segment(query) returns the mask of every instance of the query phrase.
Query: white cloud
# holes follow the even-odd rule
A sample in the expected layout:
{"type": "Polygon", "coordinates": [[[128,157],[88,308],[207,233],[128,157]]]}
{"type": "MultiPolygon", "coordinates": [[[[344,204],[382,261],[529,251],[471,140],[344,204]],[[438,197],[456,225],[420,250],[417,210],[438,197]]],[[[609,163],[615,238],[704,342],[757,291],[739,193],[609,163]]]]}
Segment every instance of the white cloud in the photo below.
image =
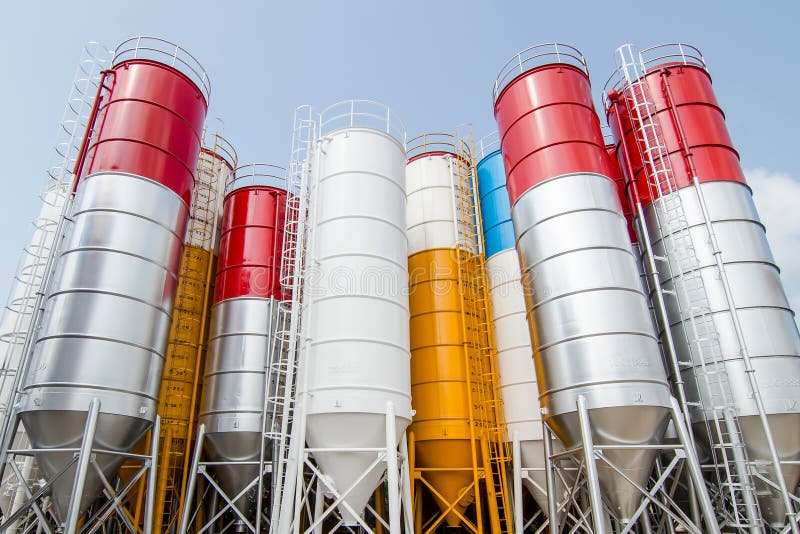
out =
{"type": "MultiPolygon", "coordinates": [[[[773,254],[781,270],[783,282],[792,307],[796,312],[800,312],[800,248],[800,181],[785,173],[771,171],[761,168],[745,170],[746,178],[753,191],[755,201],[761,219],[765,226],[773,254]]],[[[797,315],[796,320],[800,319],[797,315]]]]}

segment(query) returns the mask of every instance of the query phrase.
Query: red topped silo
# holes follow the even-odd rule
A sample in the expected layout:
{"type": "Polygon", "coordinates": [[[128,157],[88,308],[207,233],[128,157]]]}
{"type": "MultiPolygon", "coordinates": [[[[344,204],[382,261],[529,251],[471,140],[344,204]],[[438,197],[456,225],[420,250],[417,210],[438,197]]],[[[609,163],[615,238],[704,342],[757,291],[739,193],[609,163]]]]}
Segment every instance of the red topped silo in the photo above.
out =
{"type": "Polygon", "coordinates": [[[173,190],[188,204],[194,184],[194,174],[201,145],[201,136],[207,108],[208,82],[202,77],[194,80],[174,67],[152,60],[129,57],[124,52],[116,54],[113,68],[105,74],[103,82],[108,91],[98,106],[93,134],[88,144],[81,177],[103,172],[123,172],[149,178],[173,190]]]}
{"type": "MultiPolygon", "coordinates": [[[[607,117],[626,167],[634,179],[629,184],[641,206],[654,256],[666,258],[670,267],[659,269],[659,279],[664,295],[687,294],[683,300],[667,300],[666,314],[678,361],[691,363],[682,372],[692,410],[691,418],[698,436],[715,440],[718,430],[712,430],[724,412],[736,414],[749,460],[763,465],[763,473],[777,485],[775,461],[794,461],[780,466],[789,493],[793,492],[800,480],[800,418],[796,388],[790,385],[800,380],[800,337],[777,267],[725,123],[725,116],[716,98],[703,56],[696,48],[682,43],[649,47],[636,56],[629,44],[618,49],[624,63],[610,80],[605,97],[607,117]],[[724,377],[709,383],[707,368],[724,377]]],[[[774,527],[785,526],[785,500],[775,488],[754,478],[762,517],[774,527]]],[[[711,450],[722,450],[737,441],[727,436],[711,450]]],[[[720,452],[715,452],[721,472],[730,470],[720,452]]],[[[737,436],[740,430],[725,427],[730,436],[737,436]]],[[[752,524],[759,524],[758,515],[751,515],[752,524]]],[[[737,472],[748,472],[746,465],[737,472]]]]}
{"type": "MultiPolygon", "coordinates": [[[[603,453],[639,485],[646,485],[655,457],[654,451],[635,447],[659,442],[668,422],[670,394],[626,226],[612,167],[595,110],[585,60],[577,49],[560,43],[534,46],[513,57],[501,71],[496,82],[494,110],[500,134],[522,276],[544,420],[568,449],[581,445],[577,404],[585,401],[596,445],[629,445],[629,450],[608,450],[603,453]],[[620,354],[632,358],[636,365],[619,365],[620,354]]],[[[598,465],[600,486],[616,518],[625,523],[631,518],[641,497],[632,485],[606,465],[598,465]]]]}
{"type": "MultiPolygon", "coordinates": [[[[239,167],[233,180],[226,186],[214,301],[211,313],[211,326],[198,423],[205,424],[204,447],[208,461],[219,462],[212,469],[228,496],[236,496],[258,476],[262,445],[262,429],[271,429],[271,422],[261,420],[265,409],[266,369],[273,368],[280,348],[276,333],[281,330],[279,304],[284,297],[279,280],[287,197],[285,169],[271,165],[256,164],[239,167]]],[[[258,500],[257,485],[236,503],[239,511],[255,523],[252,515],[258,500]]],[[[265,460],[271,459],[271,446],[263,450],[265,460]]]]}
{"type": "Polygon", "coordinates": [[[579,53],[568,47],[556,58],[564,62],[538,65],[506,81],[500,80],[496,90],[494,111],[500,132],[502,152],[506,169],[509,194],[512,206],[525,191],[537,184],[556,176],[579,172],[592,172],[609,177],[612,172],[599,122],[593,103],[587,69],[580,64],[579,53]]]}
{"type": "MultiPolygon", "coordinates": [[[[80,172],[65,239],[56,265],[24,390],[21,417],[37,453],[37,460],[46,479],[51,479],[72,461],[73,453],[45,451],[79,446],[91,401],[100,401],[95,441],[107,450],[129,452],[155,420],[165,350],[196,165],[209,93],[208,79],[197,61],[180,47],[156,38],[139,37],[123,42],[116,50],[111,70],[105,71],[76,164],[80,172]]],[[[52,495],[56,513],[62,519],[71,501],[81,510],[97,497],[101,482],[90,468],[82,495],[72,496],[74,465],[53,486],[52,495]]],[[[123,457],[98,454],[97,462],[111,480],[123,457]]]]}
{"type": "Polygon", "coordinates": [[[225,198],[215,289],[214,304],[226,299],[249,296],[281,299],[280,272],[280,259],[283,236],[287,191],[280,187],[255,185],[242,187],[230,192],[225,198]]]}

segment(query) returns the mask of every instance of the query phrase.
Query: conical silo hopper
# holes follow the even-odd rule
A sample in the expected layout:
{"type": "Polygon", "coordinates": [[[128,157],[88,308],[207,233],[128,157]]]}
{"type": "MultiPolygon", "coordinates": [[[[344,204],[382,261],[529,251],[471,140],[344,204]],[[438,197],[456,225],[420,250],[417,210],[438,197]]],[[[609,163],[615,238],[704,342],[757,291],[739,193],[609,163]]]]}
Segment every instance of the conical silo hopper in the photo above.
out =
{"type": "MultiPolygon", "coordinates": [[[[47,453],[47,448],[79,448],[91,399],[101,401],[94,443],[95,448],[128,453],[154,422],[179,262],[184,238],[209,91],[208,80],[202,68],[186,51],[162,40],[142,37],[126,41],[117,49],[111,70],[106,73],[78,162],[79,179],[67,230],[46,300],[43,317],[23,391],[20,416],[34,448],[43,449],[36,457],[44,478],[49,481],[71,461],[74,453],[47,453]]],[[[53,485],[51,495],[56,514],[63,519],[72,495],[74,465],[53,485]]],[[[98,496],[101,482],[93,470],[89,471],[80,501],[80,511],[98,496]]],[[[96,460],[108,479],[113,477],[123,458],[99,453],[96,460]]]]}

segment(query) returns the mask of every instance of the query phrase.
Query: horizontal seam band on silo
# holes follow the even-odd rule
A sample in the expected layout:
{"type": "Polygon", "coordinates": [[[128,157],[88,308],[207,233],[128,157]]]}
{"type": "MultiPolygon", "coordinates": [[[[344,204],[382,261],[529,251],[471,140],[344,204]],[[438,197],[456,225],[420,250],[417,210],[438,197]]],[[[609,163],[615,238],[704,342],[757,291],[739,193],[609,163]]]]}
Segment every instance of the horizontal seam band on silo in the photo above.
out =
{"type": "Polygon", "coordinates": [[[381,339],[361,337],[339,337],[332,339],[320,339],[309,341],[309,346],[313,347],[316,346],[342,342],[364,342],[388,346],[399,350],[407,355],[409,352],[408,346],[395,343],[381,339]]]}
{"type": "Polygon", "coordinates": [[[533,184],[516,198],[512,206],[512,208],[528,193],[533,190],[555,181],[577,176],[601,178],[610,182],[615,189],[617,187],[616,182],[610,177],[604,174],[592,171],[579,171],[577,172],[569,172],[550,177],[533,184]]]}
{"type": "Polygon", "coordinates": [[[538,345],[534,348],[534,352],[540,353],[548,349],[561,344],[583,339],[605,336],[616,336],[620,335],[627,336],[636,336],[650,339],[657,343],[658,339],[653,335],[641,332],[627,331],[604,331],[602,332],[595,332],[577,336],[573,336],[561,339],[549,344],[543,345],[538,345]]]}
{"type": "MultiPolygon", "coordinates": [[[[698,313],[669,324],[671,328],[678,326],[693,319],[700,317],[712,316],[716,315],[729,314],[731,313],[730,309],[727,305],[724,309],[702,313],[698,313]]],[[[736,305],[735,309],[737,312],[745,310],[774,310],[783,313],[787,313],[794,316],[794,311],[790,308],[775,306],[742,306],[736,305]]],[[[659,327],[659,331],[663,331],[663,329],[659,327]]]]}
{"type": "MultiPolygon", "coordinates": [[[[172,108],[165,106],[158,102],[141,98],[134,98],[126,97],[124,98],[117,98],[106,101],[107,102],[100,107],[101,110],[105,110],[118,103],[131,102],[144,103],[163,110],[167,112],[171,115],[178,118],[187,125],[189,130],[193,133],[195,138],[202,143],[202,136],[195,131],[194,126],[182,115],[178,113],[172,108]]],[[[208,151],[210,153],[216,155],[214,152],[208,151]]],[[[190,82],[194,85],[194,82],[190,82]]]]}
{"type": "Polygon", "coordinates": [[[92,207],[89,208],[77,210],[67,217],[67,219],[75,223],[78,215],[93,213],[106,213],[126,215],[137,219],[149,221],[163,229],[177,238],[179,242],[183,243],[185,236],[176,233],[173,227],[166,226],[161,222],[143,215],[118,209],[102,207],[92,207]]]}
{"type": "Polygon", "coordinates": [[[409,230],[415,229],[420,227],[424,227],[432,223],[444,222],[449,224],[454,225],[452,216],[447,218],[427,218],[422,222],[414,224],[408,225],[407,228],[409,230]]]}
{"type": "Polygon", "coordinates": [[[526,228],[522,232],[518,237],[518,240],[527,233],[538,226],[546,222],[568,215],[572,215],[578,213],[595,213],[593,212],[611,214],[627,222],[623,214],[613,209],[609,209],[596,207],[591,207],[587,208],[582,208],[564,211],[559,212],[553,215],[541,219],[537,219],[534,221],[526,228]]]}
{"type": "Polygon", "coordinates": [[[342,389],[347,389],[351,390],[356,389],[360,391],[367,390],[367,391],[388,392],[406,398],[412,398],[409,394],[400,390],[357,383],[351,384],[343,383],[339,384],[319,387],[308,388],[307,392],[312,394],[322,391],[334,391],[342,389]]]}
{"type": "MultiPolygon", "coordinates": [[[[503,350],[498,349],[498,354],[507,352],[524,348],[531,348],[530,344],[526,343],[523,343],[523,344],[505,347],[503,350]]],[[[531,350],[531,355],[532,353],[532,348],[531,350]]]]}
{"type": "Polygon", "coordinates": [[[409,311],[408,306],[389,297],[383,297],[379,296],[350,293],[351,294],[344,294],[316,297],[312,297],[308,305],[320,302],[339,299],[350,298],[361,298],[378,301],[390,304],[408,313],[409,311]]]}
{"type": "Polygon", "coordinates": [[[618,291],[627,292],[639,295],[645,299],[647,298],[641,289],[616,286],[605,286],[601,287],[594,287],[577,290],[561,294],[542,300],[538,300],[527,310],[529,312],[549,303],[565,298],[582,294],[595,293],[605,291],[618,291]]]}
{"type": "MultiPolygon", "coordinates": [[[[27,386],[23,391],[30,389],[55,388],[76,389],[90,389],[102,391],[122,393],[149,400],[157,401],[156,397],[147,395],[140,391],[135,391],[119,388],[115,388],[94,384],[74,382],[37,382],[27,386]]],[[[33,392],[25,391],[29,395],[33,395],[33,392]]]]}
{"type": "Polygon", "coordinates": [[[96,341],[103,341],[132,347],[157,355],[161,360],[165,360],[165,355],[149,347],[113,338],[109,338],[101,336],[92,336],[85,333],[59,333],[59,334],[44,336],[37,338],[36,345],[42,341],[46,341],[62,339],[84,339],[96,341]]]}
{"type": "MultiPolygon", "coordinates": [[[[706,221],[702,221],[695,224],[683,226],[679,229],[673,232],[661,232],[653,244],[654,245],[662,241],[664,238],[687,232],[693,229],[706,227],[706,221]]],[[[712,225],[720,223],[735,222],[752,224],[758,227],[766,233],[766,228],[762,222],[753,219],[743,218],[726,218],[724,219],[714,219],[710,221],[712,225]]],[[[638,214],[634,219],[639,220],[638,214]]],[[[662,228],[661,230],[666,230],[666,228],[662,228]]],[[[652,208],[658,210],[658,208],[652,208]]]]}
{"type": "Polygon", "coordinates": [[[558,393],[566,392],[583,387],[590,386],[615,385],[626,384],[650,384],[667,385],[667,380],[660,380],[641,378],[637,378],[635,379],[615,379],[599,381],[588,381],[572,383],[569,385],[562,388],[552,389],[546,389],[541,393],[540,398],[552,395],[558,393]]]}
{"type": "Polygon", "coordinates": [[[178,267],[178,271],[173,271],[163,264],[153,260],[154,259],[148,257],[113,248],[93,246],[82,246],[67,249],[62,252],[60,256],[63,257],[76,252],[99,252],[112,253],[139,259],[160,268],[169,275],[169,276],[177,281],[179,277],[179,265],[178,267]]]}
{"type": "Polygon", "coordinates": [[[345,257],[347,258],[352,257],[365,257],[379,259],[388,263],[390,263],[404,270],[407,270],[407,263],[401,263],[393,260],[393,259],[377,254],[362,252],[343,252],[336,254],[331,254],[317,257],[316,261],[345,257]]]}
{"type": "MultiPolygon", "coordinates": [[[[152,148],[168,156],[179,163],[181,167],[191,175],[193,183],[195,180],[195,169],[191,169],[182,158],[180,158],[175,154],[166,150],[161,146],[139,139],[135,139],[131,137],[104,137],[104,138],[92,144],[87,151],[88,152],[95,148],[94,154],[97,154],[97,148],[106,143],[114,141],[122,141],[128,143],[132,143],[152,148]]],[[[200,142],[196,132],[191,127],[190,129],[194,137],[200,142]]],[[[104,171],[99,171],[93,174],[101,173],[104,171]]],[[[156,180],[152,178],[150,179],[155,182],[156,180]]],[[[178,194],[178,193],[173,190],[173,193],[178,194]]],[[[92,165],[95,163],[92,160],[92,165]]]]}
{"type": "Polygon", "coordinates": [[[502,389],[509,387],[521,385],[534,384],[538,384],[537,380],[535,378],[528,380],[524,380],[504,382],[500,387],[502,389]]]}
{"type": "Polygon", "coordinates": [[[170,194],[182,205],[186,208],[187,212],[190,211],[190,207],[184,199],[172,189],[162,183],[147,177],[130,172],[126,172],[114,170],[104,170],[100,171],[97,171],[81,178],[80,182],[83,183],[98,176],[117,176],[136,179],[141,181],[150,186],[154,186],[170,194]]]}
{"type": "Polygon", "coordinates": [[[318,228],[323,226],[328,223],[336,221],[356,219],[362,219],[371,220],[382,223],[393,228],[402,233],[404,239],[406,235],[406,230],[404,226],[403,228],[392,222],[375,216],[358,214],[351,214],[328,218],[321,221],[317,221],[316,227],[318,228]]]}
{"type": "Polygon", "coordinates": [[[70,287],[69,289],[65,289],[52,292],[48,296],[48,301],[55,296],[77,294],[94,294],[107,295],[127,300],[141,303],[151,308],[160,312],[168,318],[172,318],[172,311],[153,304],[141,298],[139,298],[126,294],[92,288],[82,288],[70,287]]]}
{"type": "Polygon", "coordinates": [[[252,337],[269,338],[272,336],[268,333],[264,332],[251,332],[238,331],[234,332],[230,332],[216,333],[213,336],[209,337],[209,344],[213,341],[218,339],[222,339],[230,337],[238,337],[243,336],[252,337]]]}
{"type": "Polygon", "coordinates": [[[544,263],[550,260],[567,255],[578,252],[597,250],[611,250],[625,253],[633,257],[634,261],[638,261],[630,248],[625,248],[613,246],[591,246],[589,247],[583,247],[570,249],[541,259],[533,264],[525,265],[521,273],[527,273],[544,263]]]}
{"type": "MultiPolygon", "coordinates": [[[[229,375],[243,375],[266,376],[266,371],[262,368],[261,370],[249,369],[235,369],[225,370],[211,371],[206,373],[204,377],[213,377],[229,375]]],[[[220,358],[225,359],[224,355],[220,358]]]]}
{"type": "MultiPolygon", "coordinates": [[[[685,275],[699,273],[702,271],[711,270],[717,270],[718,268],[717,263],[710,263],[705,265],[701,265],[691,269],[680,270],[676,268],[671,268],[670,271],[677,273],[673,276],[664,278],[659,278],[661,286],[673,281],[677,278],[685,275]]],[[[768,267],[780,273],[780,271],[776,264],[772,262],[757,261],[751,260],[746,260],[742,261],[722,261],[725,267],[733,265],[759,265],[768,267]]],[[[664,271],[657,271],[660,273],[664,271]]]]}
{"type": "Polygon", "coordinates": [[[515,311],[507,313],[500,315],[495,315],[492,319],[496,322],[516,316],[523,316],[523,319],[526,315],[526,310],[518,310],[520,311],[515,311]]]}
{"type": "Polygon", "coordinates": [[[230,410],[208,410],[200,412],[199,416],[222,415],[226,414],[247,415],[256,415],[260,418],[262,410],[255,408],[249,409],[241,408],[242,407],[230,410]]]}
{"type": "Polygon", "coordinates": [[[365,175],[379,178],[391,184],[402,193],[404,198],[406,195],[406,191],[404,186],[395,181],[390,177],[374,172],[363,170],[346,170],[338,172],[327,174],[318,179],[317,183],[320,184],[336,177],[354,175],[365,175]]]}

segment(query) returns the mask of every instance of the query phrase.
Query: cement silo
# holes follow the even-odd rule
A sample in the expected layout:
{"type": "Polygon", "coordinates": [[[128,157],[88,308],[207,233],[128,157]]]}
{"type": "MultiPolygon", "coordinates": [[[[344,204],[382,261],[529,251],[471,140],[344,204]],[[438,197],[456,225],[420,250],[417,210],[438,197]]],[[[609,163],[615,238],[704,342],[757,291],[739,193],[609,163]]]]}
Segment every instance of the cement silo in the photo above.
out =
{"type": "MultiPolygon", "coordinates": [[[[653,468],[656,451],[647,447],[660,442],[670,417],[670,393],[631,246],[598,119],[593,104],[586,64],[579,51],[564,44],[532,46],[509,61],[496,80],[494,112],[498,123],[522,274],[544,419],[567,448],[581,446],[584,436],[599,445],[631,445],[630,449],[609,449],[604,454],[640,487],[646,484],[653,468]],[[587,409],[590,434],[583,433],[578,415],[582,403],[587,409]]],[[[627,480],[602,463],[596,475],[611,512],[623,523],[630,520],[642,496],[627,480]]],[[[594,513],[599,513],[600,502],[593,502],[594,513]]]]}
{"type": "Polygon", "coordinates": [[[427,532],[435,530],[439,524],[466,529],[471,532],[500,532],[510,528],[508,493],[505,471],[506,454],[503,433],[494,365],[495,354],[488,315],[490,306],[483,263],[471,140],[450,133],[430,133],[416,137],[408,141],[406,175],[409,287],[411,319],[411,349],[412,403],[415,413],[409,432],[417,525],[427,532]]]}
{"type": "MultiPolygon", "coordinates": [[[[479,160],[476,167],[480,198],[485,247],[487,279],[491,297],[499,373],[508,439],[518,443],[520,458],[514,458],[515,465],[527,470],[522,482],[543,512],[547,513],[547,504],[541,412],[530,335],[526,318],[525,297],[521,279],[519,258],[515,246],[515,238],[505,174],[498,134],[480,140],[479,146],[479,160]]],[[[523,501],[515,495],[518,507],[523,501]]]]}
{"type": "Polygon", "coordinates": [[[198,423],[204,426],[203,443],[211,470],[229,499],[235,500],[238,510],[253,524],[260,484],[255,484],[264,461],[269,461],[271,450],[264,442],[264,429],[270,427],[270,421],[264,421],[267,371],[280,348],[276,335],[280,328],[278,308],[282,295],[279,277],[287,193],[284,168],[261,164],[241,166],[226,186],[209,341],[198,423]],[[236,499],[248,487],[246,494],[236,499]]]}
{"type": "MultiPolygon", "coordinates": [[[[116,50],[111,70],[105,72],[76,167],[79,179],[64,243],[56,264],[23,393],[20,413],[45,479],[52,479],[73,460],[73,452],[46,452],[50,449],[80,447],[90,406],[100,407],[93,442],[98,448],[127,453],[153,424],[179,264],[209,93],[208,79],[195,59],[179,47],[159,39],[142,37],[126,41],[116,50]]],[[[56,514],[63,520],[69,504],[71,522],[98,494],[101,482],[93,470],[87,473],[82,493],[72,496],[74,465],[54,483],[51,495],[56,514]]],[[[112,476],[123,459],[112,454],[98,454],[97,461],[108,478],[112,476]]]]}
{"type": "Polygon", "coordinates": [[[619,147],[629,169],[628,179],[638,192],[637,198],[654,255],[665,259],[659,267],[659,286],[651,296],[665,295],[665,325],[660,334],[673,340],[691,405],[691,418],[697,436],[708,442],[718,471],[720,493],[733,494],[725,510],[732,526],[760,528],[760,520],[751,503],[757,496],[762,517],[774,528],[786,526],[786,507],[800,480],[800,417],[795,383],[800,375],[800,337],[770,248],[731,140],[702,55],[693,47],[681,44],[659,45],[636,54],[629,44],[618,49],[620,68],[611,81],[606,110],[619,147]],[[776,475],[776,463],[781,463],[782,477],[776,475]]]}
{"type": "MultiPolygon", "coordinates": [[[[343,496],[335,501],[344,525],[355,525],[361,522],[368,501],[385,472],[389,480],[389,512],[398,514],[390,523],[399,522],[399,503],[395,501],[398,471],[386,466],[397,461],[396,449],[411,419],[406,244],[404,127],[387,107],[373,102],[357,100],[338,103],[320,112],[316,138],[308,164],[311,169],[304,303],[302,346],[300,353],[298,391],[291,448],[299,456],[310,453],[321,475],[322,492],[316,492],[320,507],[325,493],[343,496]],[[375,457],[378,451],[386,451],[385,464],[375,457]]],[[[301,483],[304,465],[298,465],[301,483]]],[[[300,514],[300,501],[295,501],[296,510],[300,514]]]]}

